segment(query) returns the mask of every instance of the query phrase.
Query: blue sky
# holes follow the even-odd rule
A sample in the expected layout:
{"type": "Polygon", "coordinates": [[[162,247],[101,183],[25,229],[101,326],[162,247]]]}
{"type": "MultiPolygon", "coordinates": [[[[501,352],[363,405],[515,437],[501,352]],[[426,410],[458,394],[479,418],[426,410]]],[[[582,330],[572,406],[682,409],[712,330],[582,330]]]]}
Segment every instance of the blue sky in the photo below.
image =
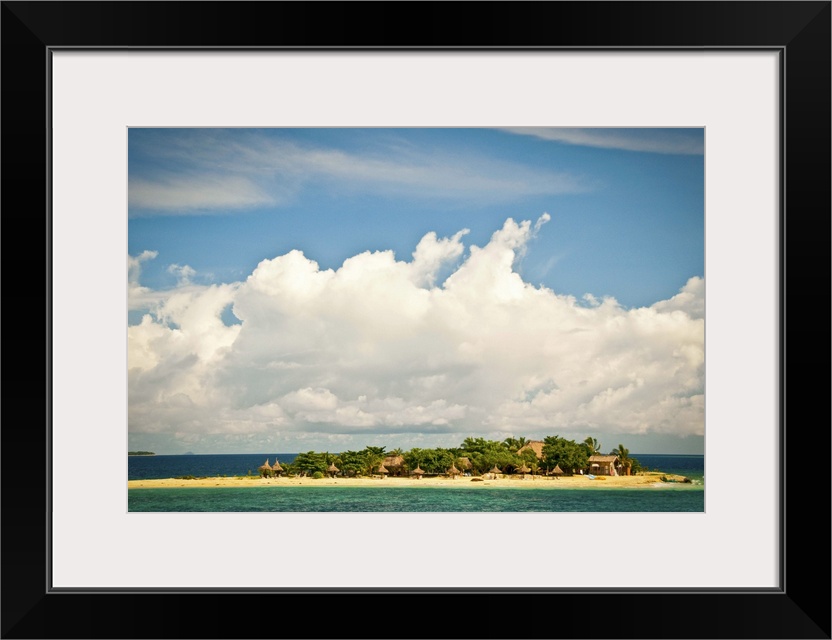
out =
{"type": "MultiPolygon", "coordinates": [[[[702,394],[704,367],[692,360],[690,376],[681,375],[665,328],[652,336],[659,321],[684,312],[689,322],[677,347],[704,349],[704,129],[249,129],[171,129],[129,129],[130,447],[164,451],[283,451],[363,447],[367,439],[403,446],[451,446],[473,432],[484,436],[554,434],[632,436],[630,449],[646,452],[702,452],[703,419],[685,417],[683,428],[655,408],[702,394]],[[609,338],[610,314],[634,325],[628,334],[665,345],[644,370],[658,369],[662,358],[681,386],[662,389],[648,400],[649,378],[620,371],[588,395],[567,393],[566,369],[539,364],[525,372],[518,362],[500,408],[479,406],[474,388],[491,389],[485,370],[497,367],[506,342],[518,358],[529,348],[511,328],[525,323],[506,319],[478,336],[476,365],[468,356],[469,340],[461,330],[445,347],[467,355],[457,362],[439,354],[396,386],[367,378],[366,392],[343,381],[351,376],[346,368],[324,376],[320,360],[286,356],[287,343],[273,333],[301,326],[292,314],[305,314],[306,321],[326,325],[327,313],[313,313],[346,292],[348,275],[354,304],[389,316],[391,325],[405,326],[413,317],[395,319],[402,309],[418,308],[419,319],[396,343],[447,336],[459,323],[460,308],[499,313],[511,298],[517,313],[532,313],[537,323],[525,328],[530,337],[559,318],[561,331],[589,313],[588,328],[609,338]],[[639,420],[577,411],[633,384],[645,398],[630,406],[639,420]],[[320,300],[302,299],[289,309],[278,300],[305,278],[318,279],[320,300]],[[433,375],[468,384],[455,395],[412,390],[433,375]],[[269,362],[259,362],[246,341],[256,338],[276,348],[269,362]],[[406,299],[403,287],[384,293],[406,265],[415,288],[406,299]],[[209,389],[214,389],[211,414],[197,418],[209,389]],[[268,371],[269,384],[248,377],[257,367],[268,371]],[[278,316],[272,327],[258,315],[266,307],[278,316]],[[554,305],[557,300],[575,318],[568,320],[554,305]],[[525,398],[529,407],[516,405],[515,396],[525,398]]],[[[365,362],[388,382],[401,362],[390,357],[365,362]]],[[[341,308],[356,323],[339,344],[359,345],[368,322],[341,308]]],[[[339,363],[347,358],[334,343],[322,348],[321,335],[306,347],[339,363]]],[[[628,341],[633,353],[654,353],[653,345],[628,341]]]]}

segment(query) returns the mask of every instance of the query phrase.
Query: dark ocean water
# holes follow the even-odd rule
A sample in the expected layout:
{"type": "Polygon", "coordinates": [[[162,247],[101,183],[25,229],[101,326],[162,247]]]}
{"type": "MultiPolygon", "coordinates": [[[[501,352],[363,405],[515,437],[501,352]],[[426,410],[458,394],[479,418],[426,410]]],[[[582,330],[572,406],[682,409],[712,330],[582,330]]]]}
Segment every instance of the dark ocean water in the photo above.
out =
{"type": "MultiPolygon", "coordinates": [[[[153,456],[128,456],[128,480],[169,478],[186,475],[200,476],[245,475],[250,471],[253,476],[258,474],[257,468],[262,465],[267,458],[272,465],[277,460],[282,464],[290,463],[296,458],[296,453],[260,453],[254,454],[159,455],[153,456]]],[[[646,469],[687,476],[694,480],[702,480],[704,476],[704,455],[656,455],[632,454],[646,469]]]]}
{"type": "Polygon", "coordinates": [[[277,459],[282,465],[294,461],[296,453],[259,453],[255,454],[225,454],[128,456],[128,480],[169,478],[186,475],[201,476],[230,476],[251,474],[258,475],[258,469],[267,459],[272,466],[277,459]]]}
{"type": "MultiPolygon", "coordinates": [[[[635,455],[645,468],[688,476],[694,484],[669,484],[641,489],[603,488],[599,485],[584,489],[519,489],[510,487],[468,488],[461,482],[451,487],[431,487],[383,486],[366,488],[297,486],[137,489],[128,489],[128,509],[132,512],[704,512],[704,456],[635,455]]],[[[206,455],[129,457],[130,479],[168,478],[183,475],[208,476],[257,474],[256,468],[268,458],[272,464],[276,456],[265,454],[239,454],[235,455],[206,455]]],[[[278,454],[277,459],[286,464],[294,459],[294,454],[278,454]]]]}

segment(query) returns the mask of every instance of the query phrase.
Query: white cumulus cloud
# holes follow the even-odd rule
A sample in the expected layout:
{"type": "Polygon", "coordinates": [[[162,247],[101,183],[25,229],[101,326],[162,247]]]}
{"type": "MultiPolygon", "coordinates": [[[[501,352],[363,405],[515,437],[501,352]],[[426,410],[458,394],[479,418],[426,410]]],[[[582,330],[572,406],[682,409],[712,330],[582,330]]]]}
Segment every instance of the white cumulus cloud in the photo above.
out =
{"type": "Polygon", "coordinates": [[[556,434],[566,432],[700,435],[704,433],[704,280],[692,277],[673,298],[644,308],[624,309],[612,298],[579,300],[524,281],[515,267],[534,234],[550,217],[546,214],[535,222],[508,219],[484,247],[463,246],[464,229],[445,239],[428,232],[415,248],[409,261],[398,260],[392,251],[365,252],[347,259],[339,268],[324,270],[298,250],[262,261],[243,282],[208,286],[193,286],[190,273],[170,292],[154,292],[161,300],[140,324],[128,328],[130,433],[199,434],[266,434],[298,443],[316,433],[344,447],[361,446],[366,434],[427,433],[492,436],[508,432],[556,434]],[[226,326],[221,314],[230,304],[241,324],[226,326]],[[444,280],[437,274],[452,269],[444,280]]]}

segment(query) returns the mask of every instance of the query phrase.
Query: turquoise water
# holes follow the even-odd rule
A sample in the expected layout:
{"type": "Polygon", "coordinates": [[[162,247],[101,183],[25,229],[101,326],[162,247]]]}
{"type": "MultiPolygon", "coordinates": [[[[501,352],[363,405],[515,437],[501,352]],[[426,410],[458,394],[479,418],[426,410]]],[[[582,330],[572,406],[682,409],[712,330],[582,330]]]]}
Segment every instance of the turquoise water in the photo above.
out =
{"type": "MultiPolygon", "coordinates": [[[[467,488],[461,483],[452,487],[301,487],[243,487],[139,489],[128,489],[128,510],[132,512],[704,512],[704,455],[639,455],[635,456],[646,469],[685,476],[692,479],[693,484],[666,484],[662,486],[634,489],[592,487],[584,489],[518,489],[507,487],[467,488]]],[[[184,475],[205,476],[257,474],[256,468],[268,457],[272,464],[276,458],[284,463],[292,462],[296,454],[224,454],[128,457],[128,479],[167,478],[184,475]]]]}
{"type": "Polygon", "coordinates": [[[368,488],[330,487],[245,487],[137,489],[128,489],[128,511],[133,512],[704,512],[704,485],[668,485],[638,489],[553,489],[469,488],[460,487],[438,488],[376,487],[368,488]]]}

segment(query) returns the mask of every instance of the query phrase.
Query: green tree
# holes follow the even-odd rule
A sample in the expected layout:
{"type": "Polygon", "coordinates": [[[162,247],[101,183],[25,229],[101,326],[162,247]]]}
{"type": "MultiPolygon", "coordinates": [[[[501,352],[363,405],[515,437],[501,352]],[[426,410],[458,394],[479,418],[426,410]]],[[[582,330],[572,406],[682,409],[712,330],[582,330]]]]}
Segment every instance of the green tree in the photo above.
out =
{"type": "Polygon", "coordinates": [[[591,437],[587,437],[582,444],[587,447],[589,457],[590,456],[600,454],[601,449],[601,445],[597,439],[591,437]]]}
{"type": "Polygon", "coordinates": [[[579,444],[574,441],[556,436],[548,436],[544,438],[543,455],[543,463],[547,468],[552,469],[557,465],[566,473],[572,473],[576,471],[587,467],[589,457],[587,448],[583,443],[579,444]]]}
{"type": "Polygon", "coordinates": [[[539,463],[537,456],[534,450],[528,449],[524,451],[518,456],[523,460],[530,468],[539,463]]]}
{"type": "Polygon", "coordinates": [[[365,449],[360,452],[363,460],[363,465],[362,472],[366,475],[372,475],[376,469],[380,466],[386,456],[384,447],[367,446],[365,449]]]}
{"type": "Polygon", "coordinates": [[[458,450],[458,456],[468,457],[471,461],[473,469],[478,473],[485,473],[495,466],[504,469],[508,466],[521,464],[520,457],[510,451],[506,445],[502,442],[477,438],[466,438],[458,450]]]}
{"type": "Polygon", "coordinates": [[[617,448],[612,450],[611,455],[617,456],[621,465],[626,475],[631,475],[632,461],[629,455],[629,449],[626,448],[620,443],[617,448]]]}
{"type": "Polygon", "coordinates": [[[346,475],[351,476],[359,475],[364,471],[365,459],[362,452],[352,451],[344,451],[339,454],[340,463],[336,462],[336,466],[346,475]]]}
{"type": "Polygon", "coordinates": [[[513,436],[508,438],[504,439],[502,443],[507,449],[513,453],[515,453],[529,442],[525,437],[514,438],[513,436]]]}
{"type": "Polygon", "coordinates": [[[402,454],[403,458],[408,469],[412,470],[421,466],[421,462],[424,457],[423,449],[419,448],[412,448],[402,454]]]}
{"type": "Polygon", "coordinates": [[[483,452],[492,448],[495,446],[500,446],[500,444],[495,441],[489,441],[482,438],[473,438],[469,437],[464,440],[460,447],[463,450],[469,453],[469,454],[477,452],[483,452]]]}
{"type": "Polygon", "coordinates": [[[445,473],[453,464],[460,468],[459,458],[466,454],[461,454],[459,449],[436,448],[430,449],[418,448],[414,448],[407,451],[402,454],[408,469],[412,470],[418,467],[428,474],[440,474],[445,473]]]}
{"type": "Polygon", "coordinates": [[[313,451],[304,453],[300,453],[295,459],[292,466],[299,471],[307,475],[312,475],[317,471],[325,474],[328,466],[326,462],[326,454],[313,451]]]}

